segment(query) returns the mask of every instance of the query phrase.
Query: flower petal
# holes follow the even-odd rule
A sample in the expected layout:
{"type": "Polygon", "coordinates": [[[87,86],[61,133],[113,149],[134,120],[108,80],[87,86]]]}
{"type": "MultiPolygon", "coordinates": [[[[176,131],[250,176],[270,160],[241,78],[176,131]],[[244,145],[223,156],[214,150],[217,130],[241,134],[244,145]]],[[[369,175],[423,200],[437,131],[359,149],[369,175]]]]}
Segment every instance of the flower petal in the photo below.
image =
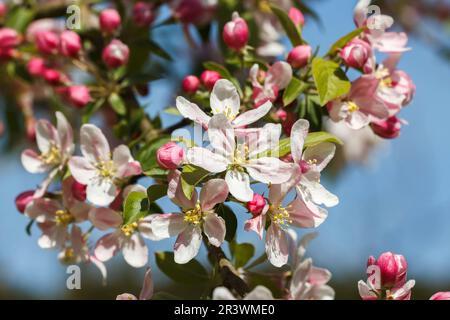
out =
{"type": "Polygon", "coordinates": [[[290,217],[293,221],[292,224],[297,227],[304,228],[316,228],[323,223],[326,219],[328,215],[326,210],[316,205],[310,201],[305,200],[299,195],[288,207],[288,212],[290,217]]]}
{"type": "Polygon", "coordinates": [[[34,200],[26,206],[24,214],[28,217],[35,220],[40,223],[47,221],[53,220],[55,213],[59,210],[63,210],[61,203],[55,200],[47,198],[39,198],[34,200]]]}
{"type": "Polygon", "coordinates": [[[178,237],[174,246],[174,259],[176,263],[181,264],[185,264],[191,260],[197,255],[201,245],[202,239],[201,229],[198,227],[188,226],[178,237]]]}
{"type": "Polygon", "coordinates": [[[117,169],[115,176],[119,178],[124,178],[141,174],[142,172],[141,166],[139,162],[134,160],[132,156],[129,148],[125,145],[120,145],[114,149],[113,154],[113,160],[114,164],[117,169]]]}
{"type": "Polygon", "coordinates": [[[81,127],[80,136],[81,151],[84,157],[88,159],[89,162],[93,163],[97,163],[102,161],[106,161],[110,160],[110,149],[109,144],[106,138],[101,130],[96,126],[92,124],[85,124],[81,127]]]}
{"type": "Polygon", "coordinates": [[[170,214],[160,214],[154,215],[150,222],[150,227],[152,231],[154,236],[159,240],[168,238],[179,235],[181,233],[188,227],[188,223],[184,221],[184,214],[168,213],[170,214]]]}
{"type": "Polygon", "coordinates": [[[229,290],[225,287],[218,287],[214,289],[212,299],[215,300],[237,300],[229,290]]]}
{"type": "Polygon", "coordinates": [[[123,220],[121,214],[111,209],[107,208],[94,208],[89,211],[89,218],[93,225],[100,230],[106,230],[110,228],[117,228],[122,224],[123,220]]]}
{"type": "Polygon", "coordinates": [[[188,150],[186,157],[189,163],[195,165],[204,169],[210,172],[217,173],[222,172],[226,170],[230,162],[225,158],[221,155],[214,153],[207,149],[198,147],[193,147],[188,150]]]}
{"type": "Polygon", "coordinates": [[[236,170],[230,170],[226,172],[225,180],[227,183],[230,193],[238,200],[243,202],[247,202],[253,200],[253,192],[250,186],[250,178],[247,173],[236,170]]]}
{"type": "Polygon", "coordinates": [[[50,171],[53,166],[54,165],[49,165],[44,163],[36,152],[30,149],[27,149],[22,152],[21,156],[21,160],[22,164],[26,171],[33,174],[38,173],[42,173],[50,171]]]}
{"type": "Polygon", "coordinates": [[[87,193],[87,200],[95,205],[100,206],[107,206],[113,202],[117,194],[117,189],[113,182],[109,179],[98,179],[91,181],[87,184],[86,195],[87,193]]]}
{"type": "Polygon", "coordinates": [[[226,228],[224,218],[220,217],[215,213],[208,213],[204,218],[203,230],[209,241],[212,246],[220,247],[224,241],[226,232],[226,228]]]}
{"type": "Polygon", "coordinates": [[[282,61],[278,61],[271,66],[267,72],[267,74],[265,82],[265,86],[271,87],[276,86],[278,90],[282,90],[286,88],[290,82],[292,78],[292,69],[290,65],[286,62],[282,61]]]}
{"type": "Polygon", "coordinates": [[[254,123],[265,116],[270,110],[272,107],[272,102],[268,101],[262,105],[257,108],[254,109],[246,112],[240,115],[232,121],[233,126],[236,127],[243,127],[251,124],[254,123]]]}
{"type": "Polygon", "coordinates": [[[148,249],[143,238],[139,233],[135,232],[129,238],[125,238],[122,245],[122,253],[125,260],[129,265],[135,268],[140,268],[146,265],[148,261],[148,249]]]}
{"type": "Polygon", "coordinates": [[[152,298],[154,290],[153,280],[152,277],[152,273],[150,268],[148,268],[144,276],[143,286],[139,296],[139,300],[149,300],[152,298]]]}
{"type": "Polygon", "coordinates": [[[197,193],[196,189],[192,194],[192,198],[190,199],[187,198],[182,189],[181,176],[181,172],[178,170],[171,170],[168,176],[168,190],[167,194],[169,198],[176,204],[181,207],[185,209],[191,209],[195,207],[197,200],[197,193]]]}
{"type": "Polygon", "coordinates": [[[303,151],[304,143],[309,131],[309,122],[303,119],[299,119],[293,126],[291,132],[291,141],[290,139],[291,147],[291,153],[295,163],[299,163],[302,159],[302,155],[303,151]]]}
{"type": "Polygon", "coordinates": [[[260,182],[265,183],[279,184],[287,182],[291,177],[294,172],[295,168],[293,164],[284,162],[277,158],[271,157],[263,157],[258,159],[250,160],[245,166],[250,176],[254,179],[260,182]]]}
{"type": "Polygon", "coordinates": [[[67,155],[71,155],[73,152],[75,147],[73,141],[73,131],[71,126],[65,117],[60,111],[56,112],[57,124],[57,132],[59,136],[61,150],[67,155]]]}
{"type": "Polygon", "coordinates": [[[275,298],[273,296],[271,291],[267,288],[263,286],[260,285],[256,287],[250,292],[245,296],[244,300],[275,300],[275,298]]]}
{"type": "Polygon", "coordinates": [[[97,259],[103,262],[110,260],[119,250],[120,244],[121,231],[115,231],[117,232],[107,234],[100,238],[97,242],[94,250],[94,254],[97,259]]]}
{"type": "Polygon", "coordinates": [[[68,163],[70,171],[75,180],[82,184],[86,185],[90,183],[94,179],[96,178],[97,174],[97,170],[86,158],[77,156],[72,156],[68,163]]]}
{"type": "Polygon", "coordinates": [[[195,104],[190,102],[184,98],[180,96],[176,98],[176,106],[178,110],[184,117],[189,119],[203,126],[203,127],[207,127],[210,117],[204,112],[195,104]]]}
{"type": "Polygon", "coordinates": [[[289,245],[287,237],[285,231],[278,226],[276,224],[272,223],[267,230],[266,236],[265,247],[266,253],[268,258],[272,265],[276,267],[281,267],[287,263],[288,259],[289,249],[289,245]]]}
{"type": "Polygon", "coordinates": [[[234,130],[226,116],[222,114],[217,115],[213,116],[208,124],[208,137],[211,145],[214,149],[214,153],[221,155],[227,159],[231,159],[234,155],[236,147],[234,130]]]}
{"type": "MultiPolygon", "coordinates": [[[[263,213],[253,218],[246,221],[244,227],[245,231],[253,231],[257,233],[260,239],[262,239],[263,234],[265,226],[266,218],[265,220],[265,216],[263,213]]],[[[265,208],[263,212],[268,210],[265,208]]]]}
{"type": "Polygon", "coordinates": [[[124,294],[117,295],[116,300],[138,300],[137,297],[132,294],[128,293],[122,293],[124,294]]]}
{"type": "Polygon", "coordinates": [[[56,129],[48,120],[41,119],[36,122],[36,142],[39,149],[43,154],[47,153],[50,150],[51,146],[58,147],[60,144],[58,134],[56,129]]]}
{"type": "Polygon", "coordinates": [[[333,158],[335,154],[336,146],[332,143],[324,142],[314,146],[310,147],[306,149],[303,155],[303,159],[307,162],[313,163],[316,170],[320,172],[326,167],[333,158]]]}
{"type": "Polygon", "coordinates": [[[205,184],[201,190],[200,195],[200,204],[203,211],[208,211],[214,208],[215,205],[225,202],[228,196],[229,192],[228,186],[225,180],[221,179],[211,179],[205,184]]]}
{"type": "Polygon", "coordinates": [[[233,118],[239,113],[240,105],[240,98],[236,88],[229,80],[223,79],[219,79],[215,84],[210,97],[210,104],[213,114],[222,114],[226,115],[231,118],[233,118]]]}

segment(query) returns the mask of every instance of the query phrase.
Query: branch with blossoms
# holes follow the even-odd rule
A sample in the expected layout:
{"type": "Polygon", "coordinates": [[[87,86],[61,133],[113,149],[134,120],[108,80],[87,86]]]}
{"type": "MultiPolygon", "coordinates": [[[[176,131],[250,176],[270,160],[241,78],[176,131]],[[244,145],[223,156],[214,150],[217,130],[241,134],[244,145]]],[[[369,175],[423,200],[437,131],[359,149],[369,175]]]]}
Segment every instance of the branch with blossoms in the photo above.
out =
{"type": "MultiPolygon", "coordinates": [[[[325,222],[329,208],[339,205],[339,198],[322,185],[321,175],[336,153],[364,132],[386,139],[398,138],[404,122],[398,115],[413,99],[415,87],[409,76],[396,67],[401,55],[409,50],[406,34],[387,31],[393,23],[392,18],[382,15],[368,16],[368,1],[359,1],[354,13],[355,29],[336,41],[324,55],[304,38],[302,31],[307,25],[303,12],[313,13],[304,4],[288,1],[222,1],[176,0],[172,1],[80,1],[82,30],[66,30],[59,11],[65,7],[64,1],[56,1],[50,11],[39,7],[39,1],[31,1],[25,6],[13,5],[1,7],[0,47],[2,92],[12,102],[10,108],[22,112],[24,133],[38,146],[23,151],[21,161],[27,172],[46,175],[39,187],[21,194],[16,198],[17,209],[29,219],[27,231],[40,232],[38,243],[41,248],[58,250],[61,263],[93,263],[106,280],[106,263],[120,253],[132,268],[148,267],[154,242],[174,237],[173,250],[153,253],[157,267],[170,278],[183,284],[201,286],[204,292],[200,298],[227,299],[334,299],[335,292],[328,284],[331,274],[328,270],[314,266],[311,258],[305,258],[306,246],[316,234],[306,234],[298,243],[296,229],[315,229],[325,222]],[[141,96],[148,95],[148,84],[172,70],[172,54],[154,40],[154,31],[171,25],[180,25],[185,41],[194,50],[217,47],[217,56],[212,60],[202,60],[203,72],[185,76],[181,84],[183,92],[165,112],[179,117],[179,122],[164,128],[159,116],[152,118],[143,109],[141,96]],[[256,258],[254,244],[239,242],[238,219],[245,219],[244,231],[255,232],[264,245],[264,253],[256,258]],[[56,122],[34,118],[36,108],[56,116],[56,122]],[[221,31],[217,40],[205,35],[213,24],[219,24],[221,31]],[[169,212],[160,206],[162,198],[168,200],[180,209],[169,212]],[[248,215],[242,218],[235,210],[239,207],[247,208],[248,215]],[[198,258],[202,245],[208,250],[207,259],[198,258]],[[287,52],[282,40],[287,37],[292,48],[287,52]],[[377,62],[381,54],[388,56],[382,63],[377,62]],[[340,137],[334,132],[352,132],[340,137]]],[[[148,268],[140,300],[168,296],[154,291],[152,275],[148,268]]],[[[137,299],[133,294],[122,294],[119,299],[137,299]]]]}

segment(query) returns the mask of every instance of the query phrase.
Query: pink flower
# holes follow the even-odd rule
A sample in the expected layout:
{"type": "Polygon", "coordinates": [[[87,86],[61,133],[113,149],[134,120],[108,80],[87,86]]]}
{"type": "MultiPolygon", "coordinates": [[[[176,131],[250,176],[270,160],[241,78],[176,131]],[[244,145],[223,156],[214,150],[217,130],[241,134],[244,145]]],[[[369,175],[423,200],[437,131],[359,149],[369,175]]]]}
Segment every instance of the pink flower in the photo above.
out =
{"type": "Polygon", "coordinates": [[[59,46],[60,44],[60,40],[59,36],[55,32],[49,31],[40,31],[35,34],[35,42],[37,47],[39,51],[45,54],[54,54],[58,53],[59,46]]]}
{"type": "Polygon", "coordinates": [[[431,300],[450,300],[450,292],[437,292],[429,299],[431,300]]]}
{"type": "Polygon", "coordinates": [[[60,38],[60,52],[65,56],[70,57],[74,57],[78,55],[82,47],[81,40],[80,36],[76,33],[68,30],[61,33],[60,38]]]}
{"type": "Polygon", "coordinates": [[[289,53],[287,59],[287,61],[292,67],[297,69],[306,66],[312,54],[312,48],[308,45],[301,45],[292,49],[289,53]]]}
{"type": "Polygon", "coordinates": [[[201,80],[203,84],[208,90],[212,90],[218,80],[222,78],[221,77],[219,73],[215,71],[208,70],[204,70],[206,71],[203,71],[200,77],[201,80]]]}
{"type": "Polygon", "coordinates": [[[181,183],[181,173],[178,171],[173,171],[169,178],[169,184],[168,195],[171,200],[183,209],[183,213],[176,213],[152,215],[153,219],[150,221],[149,226],[154,236],[159,240],[177,236],[176,242],[174,246],[174,259],[176,263],[183,264],[188,262],[194,258],[198,253],[202,242],[202,232],[206,235],[210,244],[219,248],[224,241],[226,232],[225,225],[225,221],[215,213],[214,208],[217,204],[223,203],[228,198],[228,190],[227,183],[221,179],[212,179],[207,182],[201,190],[199,200],[196,190],[190,199],[186,198],[182,190],[181,183]]]}
{"type": "Polygon", "coordinates": [[[368,43],[360,39],[355,38],[351,41],[341,50],[340,55],[346,65],[353,68],[359,69],[363,68],[367,61],[372,55],[372,49],[368,43]]]}
{"type": "Polygon", "coordinates": [[[8,9],[7,5],[3,2],[0,2],[0,18],[4,18],[2,17],[6,16],[8,9]]]}
{"type": "Polygon", "coordinates": [[[16,30],[9,28],[0,28],[0,49],[8,49],[13,48],[19,45],[21,41],[21,37],[20,36],[17,32],[16,30]]]}
{"type": "Polygon", "coordinates": [[[169,142],[159,148],[157,152],[157,162],[161,168],[166,169],[172,170],[177,168],[181,165],[184,160],[184,149],[179,146],[174,142],[169,142]]]}
{"type": "Polygon", "coordinates": [[[391,74],[392,83],[392,87],[400,94],[401,94],[405,97],[402,103],[403,107],[404,106],[408,105],[412,100],[416,91],[416,87],[411,78],[407,73],[401,70],[394,70],[391,74]]]}
{"type": "Polygon", "coordinates": [[[111,34],[113,33],[120,27],[121,23],[121,18],[117,10],[110,8],[111,9],[106,9],[101,12],[99,16],[99,21],[101,30],[106,33],[111,34]]]}
{"type": "Polygon", "coordinates": [[[370,126],[375,134],[383,138],[388,139],[392,139],[397,138],[400,134],[403,122],[395,116],[392,116],[385,120],[381,120],[372,122],[370,126]]]}
{"type": "Polygon", "coordinates": [[[119,40],[114,39],[105,47],[102,53],[102,58],[104,63],[110,68],[117,68],[128,63],[129,55],[129,47],[119,40]]]}
{"type": "Polygon", "coordinates": [[[32,57],[27,64],[27,69],[29,74],[33,76],[43,76],[46,69],[45,63],[44,59],[37,57],[32,57]]]}
{"type": "Polygon", "coordinates": [[[51,85],[57,85],[61,84],[63,77],[61,73],[57,70],[48,68],[46,68],[43,73],[43,76],[46,81],[51,85]]]}
{"type": "Polygon", "coordinates": [[[18,195],[15,200],[15,204],[17,209],[20,213],[24,213],[27,206],[27,205],[33,201],[34,197],[35,190],[29,190],[24,192],[23,192],[18,195]]]}
{"type": "Polygon", "coordinates": [[[111,156],[110,147],[107,140],[100,129],[94,125],[90,124],[86,124],[81,127],[80,137],[81,151],[84,157],[74,156],[69,160],[69,168],[73,176],[78,182],[87,186],[87,200],[96,205],[101,206],[107,206],[114,200],[118,192],[116,185],[117,181],[133,176],[138,175],[142,172],[140,163],[134,160],[127,146],[121,145],[115,148],[111,156]]]}
{"type": "MultiPolygon", "coordinates": [[[[237,128],[244,127],[257,121],[266,115],[270,111],[272,104],[268,102],[256,109],[239,114],[241,104],[239,95],[235,86],[229,81],[225,79],[220,79],[215,84],[210,96],[210,106],[213,115],[224,114],[233,128],[237,128]]],[[[211,118],[195,104],[190,102],[182,97],[177,97],[176,102],[177,110],[185,117],[207,128],[211,118]]]]}
{"type": "Polygon", "coordinates": [[[185,24],[192,24],[201,25],[211,20],[213,14],[216,7],[216,1],[200,0],[176,0],[172,2],[173,16],[178,19],[185,24]]]}
{"type": "MultiPolygon", "coordinates": [[[[393,289],[386,292],[386,300],[410,300],[411,298],[412,289],[415,284],[415,280],[410,280],[399,287],[393,289]]],[[[360,296],[363,300],[377,300],[381,298],[381,294],[379,290],[375,288],[371,282],[365,282],[361,280],[358,283],[358,289],[360,296]]]]}
{"type": "Polygon", "coordinates": [[[57,35],[65,30],[65,23],[64,19],[59,19],[48,18],[36,20],[30,23],[26,31],[26,37],[27,41],[32,42],[36,42],[37,34],[41,32],[52,32],[57,35]]]}
{"type": "Polygon", "coordinates": [[[293,21],[296,26],[303,27],[305,23],[305,19],[303,14],[300,10],[295,7],[291,7],[288,14],[290,19],[293,21]]]}
{"type": "Polygon", "coordinates": [[[394,254],[391,252],[384,252],[376,261],[372,258],[369,265],[376,265],[380,268],[381,284],[384,288],[388,288],[399,287],[403,285],[406,281],[407,271],[408,266],[406,260],[403,255],[394,254]]]}
{"type": "Polygon", "coordinates": [[[263,196],[259,194],[255,193],[253,194],[253,198],[251,201],[247,202],[246,206],[249,212],[255,217],[261,214],[261,213],[266,205],[266,202],[263,196]]]}
{"type": "Polygon", "coordinates": [[[273,102],[277,99],[279,91],[285,89],[291,81],[292,77],[292,68],[288,63],[284,62],[275,62],[268,70],[262,83],[259,80],[259,67],[256,63],[252,68],[251,67],[249,76],[253,86],[253,99],[256,108],[268,101],[273,102]]]}
{"type": "Polygon", "coordinates": [[[153,11],[153,5],[149,3],[139,1],[134,5],[133,10],[133,19],[135,23],[139,26],[144,27],[151,25],[155,18],[153,11]]]}
{"type": "Polygon", "coordinates": [[[92,99],[90,95],[89,90],[86,86],[82,85],[74,85],[76,86],[71,86],[67,88],[67,93],[68,99],[72,105],[73,105],[78,108],[82,108],[86,106],[92,99]]]}
{"type": "Polygon", "coordinates": [[[183,91],[187,92],[185,93],[193,94],[199,89],[200,85],[200,81],[197,76],[192,75],[188,75],[183,79],[182,84],[183,91]]]}
{"type": "MultiPolygon", "coordinates": [[[[152,298],[154,290],[153,281],[152,277],[151,270],[149,267],[146,272],[145,272],[143,284],[141,291],[139,295],[139,300],[149,300],[152,298]]],[[[117,296],[115,300],[138,300],[138,298],[132,294],[126,293],[124,293],[117,296]]]]}
{"type": "Polygon", "coordinates": [[[234,12],[232,16],[232,21],[226,23],[224,27],[222,35],[224,41],[228,47],[237,51],[244,49],[247,44],[249,37],[249,30],[246,21],[240,17],[238,13],[234,12]]]}

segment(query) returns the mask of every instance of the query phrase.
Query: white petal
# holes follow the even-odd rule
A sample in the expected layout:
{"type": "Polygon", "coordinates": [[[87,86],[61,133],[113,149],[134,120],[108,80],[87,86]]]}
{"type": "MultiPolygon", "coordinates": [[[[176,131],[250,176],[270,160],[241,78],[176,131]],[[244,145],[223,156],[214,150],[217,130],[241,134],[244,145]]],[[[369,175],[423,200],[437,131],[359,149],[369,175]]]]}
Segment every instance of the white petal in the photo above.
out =
{"type": "Polygon", "coordinates": [[[93,225],[100,230],[106,230],[109,228],[116,228],[122,224],[123,220],[121,214],[111,209],[107,208],[94,208],[89,211],[89,218],[93,225]]]}
{"type": "Polygon", "coordinates": [[[210,103],[213,114],[225,114],[233,119],[239,112],[240,104],[240,99],[236,88],[229,80],[223,79],[219,79],[215,84],[210,97],[210,103]]]}
{"type": "Polygon", "coordinates": [[[234,130],[226,116],[222,114],[218,114],[211,118],[210,122],[208,124],[208,137],[211,145],[214,149],[214,153],[221,155],[227,159],[231,159],[234,155],[235,149],[236,147],[234,130]]]}
{"type": "Polygon", "coordinates": [[[204,218],[203,230],[209,241],[212,246],[220,247],[224,241],[226,232],[226,228],[224,218],[220,217],[215,213],[208,213],[204,218]]]}
{"type": "Polygon", "coordinates": [[[150,227],[152,231],[154,236],[159,240],[168,238],[179,235],[188,225],[184,220],[184,214],[158,214],[151,217],[153,217],[150,222],[150,227]]]}
{"type": "Polygon", "coordinates": [[[135,232],[131,237],[125,239],[122,245],[122,253],[125,260],[129,265],[136,268],[140,268],[146,265],[148,261],[148,249],[142,237],[139,233],[135,232]]]}
{"type": "Polygon", "coordinates": [[[253,192],[250,186],[250,179],[248,174],[240,171],[234,170],[230,170],[226,172],[225,180],[227,183],[230,193],[238,200],[243,202],[247,202],[252,200],[253,196],[253,192]]]}
{"type": "Polygon", "coordinates": [[[274,298],[271,291],[267,288],[263,286],[260,285],[258,286],[245,296],[244,300],[274,300],[274,298]]]}
{"type": "Polygon", "coordinates": [[[314,163],[314,167],[320,172],[326,167],[333,158],[335,154],[336,146],[332,143],[324,142],[314,146],[310,147],[306,149],[303,155],[303,159],[308,162],[314,163]]]}
{"type": "Polygon", "coordinates": [[[43,154],[48,152],[52,145],[56,147],[60,146],[58,134],[56,129],[49,121],[45,120],[38,120],[36,123],[36,141],[39,149],[43,154]]]}
{"type": "Polygon", "coordinates": [[[219,173],[225,171],[230,163],[228,160],[221,155],[214,153],[207,149],[198,147],[193,147],[188,150],[186,157],[189,163],[195,165],[204,169],[210,172],[219,173]]]}
{"type": "Polygon", "coordinates": [[[214,289],[212,297],[213,300],[236,300],[236,299],[229,290],[225,287],[216,287],[218,288],[214,289]]]}
{"type": "Polygon", "coordinates": [[[300,118],[293,126],[291,132],[291,141],[290,139],[291,147],[291,152],[294,162],[298,163],[302,160],[302,156],[304,143],[309,131],[309,122],[306,120],[300,118]]]}
{"type": "Polygon", "coordinates": [[[335,195],[330,192],[318,182],[314,181],[309,181],[305,179],[302,179],[302,183],[307,189],[310,195],[313,202],[318,205],[324,205],[327,207],[333,207],[339,204],[339,198],[335,195]]]}
{"type": "Polygon", "coordinates": [[[55,214],[58,210],[63,210],[61,203],[55,200],[46,198],[39,198],[34,200],[26,206],[24,214],[29,218],[34,219],[38,222],[43,222],[51,220],[54,218],[55,214]]]}
{"type": "Polygon", "coordinates": [[[284,162],[277,158],[270,157],[257,158],[259,159],[250,160],[245,166],[250,176],[254,179],[260,182],[265,183],[279,184],[284,183],[289,180],[294,172],[295,168],[293,164],[284,162]]]}
{"type": "Polygon", "coordinates": [[[117,232],[107,234],[100,238],[97,242],[94,251],[95,257],[102,262],[108,261],[119,251],[121,231],[115,231],[117,232]]]}
{"type": "Polygon", "coordinates": [[[185,264],[191,260],[197,255],[201,245],[202,239],[201,229],[199,227],[189,226],[179,235],[174,246],[174,259],[176,263],[181,264],[185,264]]]}
{"type": "Polygon", "coordinates": [[[288,259],[289,249],[289,245],[287,237],[284,230],[283,230],[278,226],[273,223],[269,226],[266,234],[266,238],[265,247],[267,256],[272,265],[276,267],[281,267],[287,263],[288,259]]]}
{"type": "Polygon", "coordinates": [[[326,219],[328,215],[327,210],[324,209],[316,205],[310,201],[306,200],[299,195],[288,207],[288,211],[291,219],[293,220],[292,224],[297,227],[304,228],[316,228],[322,224],[326,219]]]}
{"type": "Polygon", "coordinates": [[[293,167],[291,177],[284,183],[271,185],[269,189],[269,200],[272,205],[276,206],[282,203],[283,200],[292,188],[296,186],[300,181],[302,177],[301,169],[296,163],[293,167]]]}
{"type": "Polygon", "coordinates": [[[71,126],[65,117],[60,111],[56,112],[57,124],[57,130],[59,137],[61,146],[61,150],[67,155],[71,155],[73,152],[75,147],[73,141],[73,131],[71,126]]]}
{"type": "Polygon", "coordinates": [[[265,116],[270,110],[272,108],[272,104],[269,100],[267,102],[255,109],[247,111],[244,113],[240,115],[232,121],[233,126],[238,127],[243,127],[251,124],[254,123],[265,116]]]}
{"type": "Polygon", "coordinates": [[[77,156],[72,156],[68,163],[70,171],[75,180],[82,184],[88,185],[92,180],[96,178],[97,174],[97,170],[94,165],[93,165],[85,158],[77,156]]]}
{"type": "Polygon", "coordinates": [[[84,157],[88,159],[92,163],[97,163],[103,161],[108,161],[111,157],[109,144],[106,138],[102,132],[97,126],[90,124],[85,124],[81,127],[80,136],[81,151],[84,157]]]}
{"type": "Polygon", "coordinates": [[[189,119],[197,123],[202,125],[203,127],[207,127],[210,117],[205,114],[196,104],[190,102],[184,98],[180,96],[176,98],[176,106],[178,110],[184,117],[189,119]]]}
{"type": "Polygon", "coordinates": [[[117,189],[113,182],[109,179],[98,179],[91,181],[87,184],[86,195],[87,193],[87,200],[95,205],[100,206],[107,206],[113,202],[117,194],[117,189]]]}
{"type": "Polygon", "coordinates": [[[290,82],[292,78],[292,69],[288,62],[280,61],[273,64],[268,70],[265,82],[265,86],[277,86],[278,89],[281,90],[287,87],[290,82]]]}
{"type": "Polygon", "coordinates": [[[358,283],[358,289],[360,297],[364,300],[377,300],[378,298],[376,294],[371,289],[364,281],[360,280],[358,283]]]}
{"type": "Polygon", "coordinates": [[[113,154],[113,160],[114,164],[117,169],[115,176],[119,178],[124,178],[132,176],[139,175],[142,171],[141,167],[139,162],[135,161],[130,152],[130,149],[125,145],[120,145],[114,149],[113,154]]]}
{"type": "Polygon", "coordinates": [[[53,166],[54,165],[48,165],[46,164],[41,160],[39,155],[34,151],[30,149],[27,149],[22,152],[21,156],[21,160],[22,164],[26,171],[30,173],[42,173],[50,171],[53,166]]]}
{"type": "Polygon", "coordinates": [[[225,180],[221,179],[211,179],[205,184],[201,190],[200,195],[200,204],[203,211],[208,211],[214,208],[215,205],[222,203],[227,199],[229,191],[228,186],[225,180]]]}

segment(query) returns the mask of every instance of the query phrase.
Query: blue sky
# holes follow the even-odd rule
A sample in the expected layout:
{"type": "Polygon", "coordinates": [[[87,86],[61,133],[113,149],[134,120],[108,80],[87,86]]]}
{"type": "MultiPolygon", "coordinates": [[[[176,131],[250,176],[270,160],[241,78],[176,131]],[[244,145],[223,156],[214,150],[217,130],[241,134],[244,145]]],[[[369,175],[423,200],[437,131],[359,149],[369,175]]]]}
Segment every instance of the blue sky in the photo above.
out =
{"type": "MultiPolygon", "coordinates": [[[[365,261],[370,254],[377,255],[384,251],[392,251],[404,254],[409,262],[411,278],[436,283],[436,288],[450,291],[450,287],[441,287],[449,282],[450,254],[448,247],[450,240],[450,148],[448,141],[450,128],[447,123],[450,116],[450,64],[442,60],[424,44],[411,39],[410,44],[413,50],[405,55],[399,67],[411,75],[417,87],[417,93],[412,104],[401,114],[410,124],[404,128],[401,137],[372,155],[370,167],[352,166],[344,170],[336,181],[325,181],[326,186],[340,197],[340,205],[329,210],[329,218],[318,230],[320,235],[312,244],[309,253],[318,265],[329,268],[338,277],[350,273],[364,274],[365,261]]],[[[56,296],[65,286],[65,269],[56,262],[56,252],[40,250],[36,243],[36,229],[31,239],[24,233],[27,220],[16,212],[13,199],[19,193],[37,184],[42,177],[28,174],[20,166],[19,149],[15,154],[3,155],[0,159],[0,191],[3,209],[0,214],[0,264],[3,268],[0,272],[0,283],[7,282],[14,286],[50,296],[56,296]]],[[[312,21],[308,21],[304,33],[307,40],[314,45],[320,45],[323,52],[335,40],[353,29],[352,14],[354,1],[317,1],[315,8],[323,18],[325,28],[321,29],[312,21]]],[[[173,102],[173,83],[162,80],[152,84],[148,112],[154,114],[162,107],[173,102]]],[[[182,41],[170,41],[168,49],[178,55],[174,67],[180,75],[190,72],[182,41]]],[[[259,242],[255,235],[240,232],[239,241],[259,242]]],[[[172,240],[152,245],[151,251],[170,248],[172,240]]],[[[176,117],[166,115],[162,118],[167,125],[177,121],[176,117]]],[[[163,39],[174,30],[161,30],[158,35],[163,39]]],[[[114,275],[115,261],[107,265],[114,275]]],[[[244,210],[239,210],[237,215],[244,218],[244,210]]]]}

